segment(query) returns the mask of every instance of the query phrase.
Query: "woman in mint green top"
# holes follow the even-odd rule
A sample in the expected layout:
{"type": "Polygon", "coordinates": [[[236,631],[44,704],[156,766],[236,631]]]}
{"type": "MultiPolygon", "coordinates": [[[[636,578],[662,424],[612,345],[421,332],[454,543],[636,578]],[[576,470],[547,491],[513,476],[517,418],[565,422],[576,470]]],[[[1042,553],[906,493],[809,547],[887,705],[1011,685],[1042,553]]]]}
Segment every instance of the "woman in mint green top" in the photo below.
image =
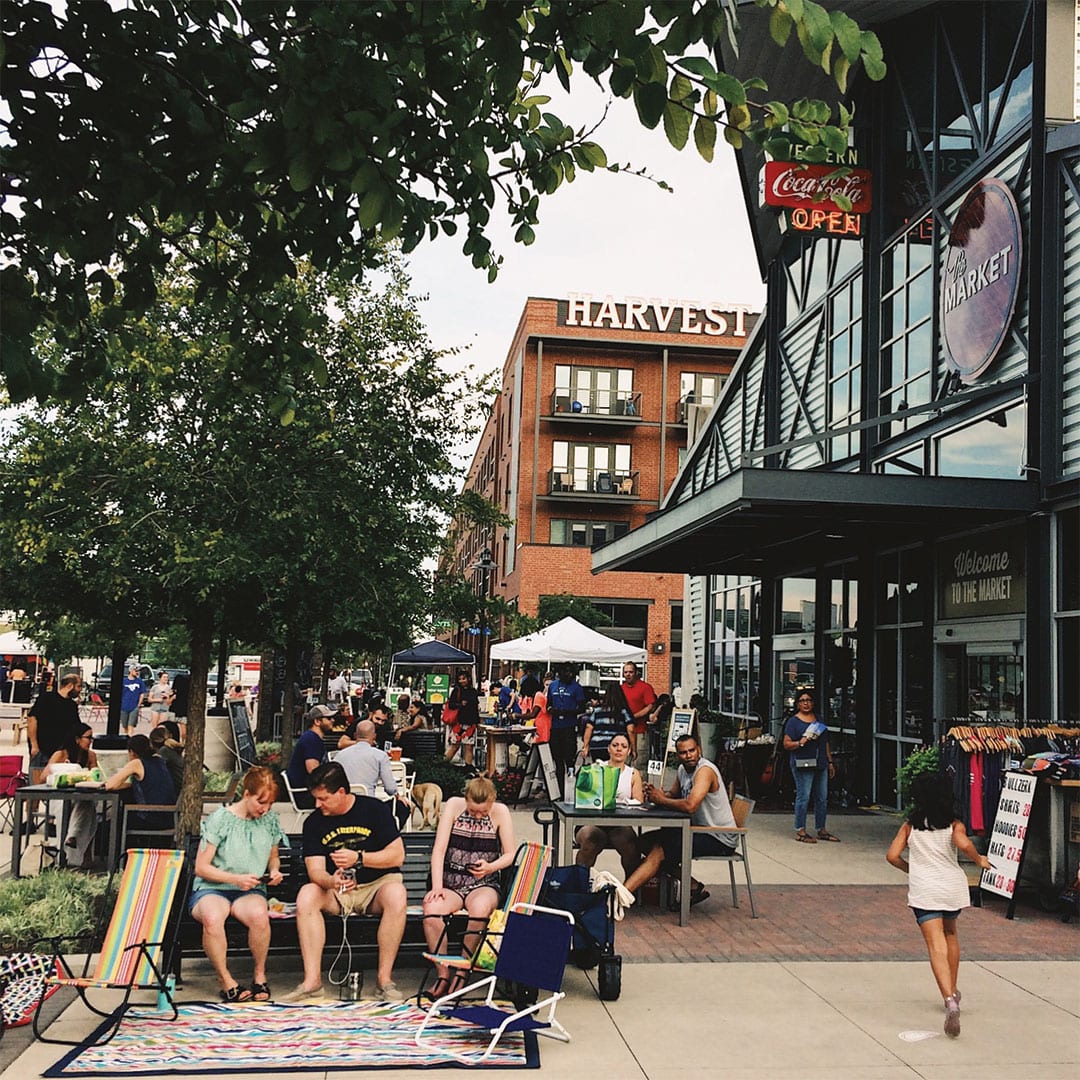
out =
{"type": "Polygon", "coordinates": [[[240,801],[217,809],[202,825],[202,838],[196,862],[190,905],[192,916],[203,925],[203,947],[219,978],[221,999],[227,1003],[270,1000],[271,992],[266,980],[266,962],[270,939],[269,915],[263,880],[273,885],[281,883],[279,842],[288,842],[276,814],[270,809],[278,795],[277,776],[265,767],[252,767],[244,776],[240,801]],[[248,940],[254,963],[253,984],[242,989],[228,972],[225,921],[231,915],[248,927],[248,940]]]}

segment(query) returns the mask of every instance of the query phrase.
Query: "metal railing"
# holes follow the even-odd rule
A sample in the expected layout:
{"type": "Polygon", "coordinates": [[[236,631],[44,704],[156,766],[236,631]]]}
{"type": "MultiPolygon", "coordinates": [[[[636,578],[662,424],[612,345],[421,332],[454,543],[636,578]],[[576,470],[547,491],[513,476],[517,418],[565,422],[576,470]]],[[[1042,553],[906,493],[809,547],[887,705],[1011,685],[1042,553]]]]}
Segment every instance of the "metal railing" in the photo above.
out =
{"type": "Polygon", "coordinates": [[[573,390],[565,388],[555,388],[550,397],[550,414],[571,418],[575,416],[599,416],[633,420],[641,417],[641,393],[634,391],[599,390],[573,390]]]}
{"type": "Polygon", "coordinates": [[[549,471],[548,494],[593,494],[599,496],[628,497],[637,497],[639,493],[639,471],[619,472],[607,469],[571,468],[554,468],[549,471]]]}

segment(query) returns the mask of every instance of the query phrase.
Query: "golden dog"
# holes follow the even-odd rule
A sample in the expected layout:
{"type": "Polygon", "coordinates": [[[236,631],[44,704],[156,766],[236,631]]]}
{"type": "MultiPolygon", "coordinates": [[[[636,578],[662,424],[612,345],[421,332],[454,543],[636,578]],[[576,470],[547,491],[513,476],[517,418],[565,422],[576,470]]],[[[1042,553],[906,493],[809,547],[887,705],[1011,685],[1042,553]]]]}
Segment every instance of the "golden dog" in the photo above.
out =
{"type": "Polygon", "coordinates": [[[412,813],[414,818],[418,811],[420,815],[420,828],[436,829],[441,811],[443,796],[441,788],[436,783],[422,783],[414,785],[412,791],[413,809],[412,813]]]}

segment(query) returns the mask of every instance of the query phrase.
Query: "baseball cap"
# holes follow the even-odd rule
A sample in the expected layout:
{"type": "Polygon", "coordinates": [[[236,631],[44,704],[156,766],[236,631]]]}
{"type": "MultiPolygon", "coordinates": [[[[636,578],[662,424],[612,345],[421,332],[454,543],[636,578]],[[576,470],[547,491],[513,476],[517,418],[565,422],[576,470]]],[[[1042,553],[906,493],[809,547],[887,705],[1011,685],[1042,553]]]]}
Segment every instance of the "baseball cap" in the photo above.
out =
{"type": "Polygon", "coordinates": [[[331,709],[324,705],[316,705],[306,713],[306,718],[309,722],[319,718],[331,718],[337,715],[335,710],[331,709]]]}

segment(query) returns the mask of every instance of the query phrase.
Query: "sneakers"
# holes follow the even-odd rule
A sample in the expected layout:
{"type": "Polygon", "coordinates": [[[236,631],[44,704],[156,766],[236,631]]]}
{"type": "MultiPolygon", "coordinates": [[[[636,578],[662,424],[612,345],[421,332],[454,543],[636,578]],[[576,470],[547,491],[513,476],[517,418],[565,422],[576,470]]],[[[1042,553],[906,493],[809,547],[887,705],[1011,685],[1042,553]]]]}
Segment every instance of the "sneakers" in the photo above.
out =
{"type": "Polygon", "coordinates": [[[285,1003],[300,1004],[315,1004],[322,1003],[328,1000],[321,984],[315,989],[306,989],[302,984],[282,997],[278,1000],[285,1003]]]}
{"type": "Polygon", "coordinates": [[[376,999],[381,1001],[390,1002],[400,1002],[404,1000],[404,996],[398,989],[392,980],[384,985],[376,985],[376,999]]]}
{"type": "Polygon", "coordinates": [[[945,1012],[944,1031],[947,1036],[954,1038],[960,1034],[960,1004],[957,996],[953,995],[945,999],[945,1012]]]}

